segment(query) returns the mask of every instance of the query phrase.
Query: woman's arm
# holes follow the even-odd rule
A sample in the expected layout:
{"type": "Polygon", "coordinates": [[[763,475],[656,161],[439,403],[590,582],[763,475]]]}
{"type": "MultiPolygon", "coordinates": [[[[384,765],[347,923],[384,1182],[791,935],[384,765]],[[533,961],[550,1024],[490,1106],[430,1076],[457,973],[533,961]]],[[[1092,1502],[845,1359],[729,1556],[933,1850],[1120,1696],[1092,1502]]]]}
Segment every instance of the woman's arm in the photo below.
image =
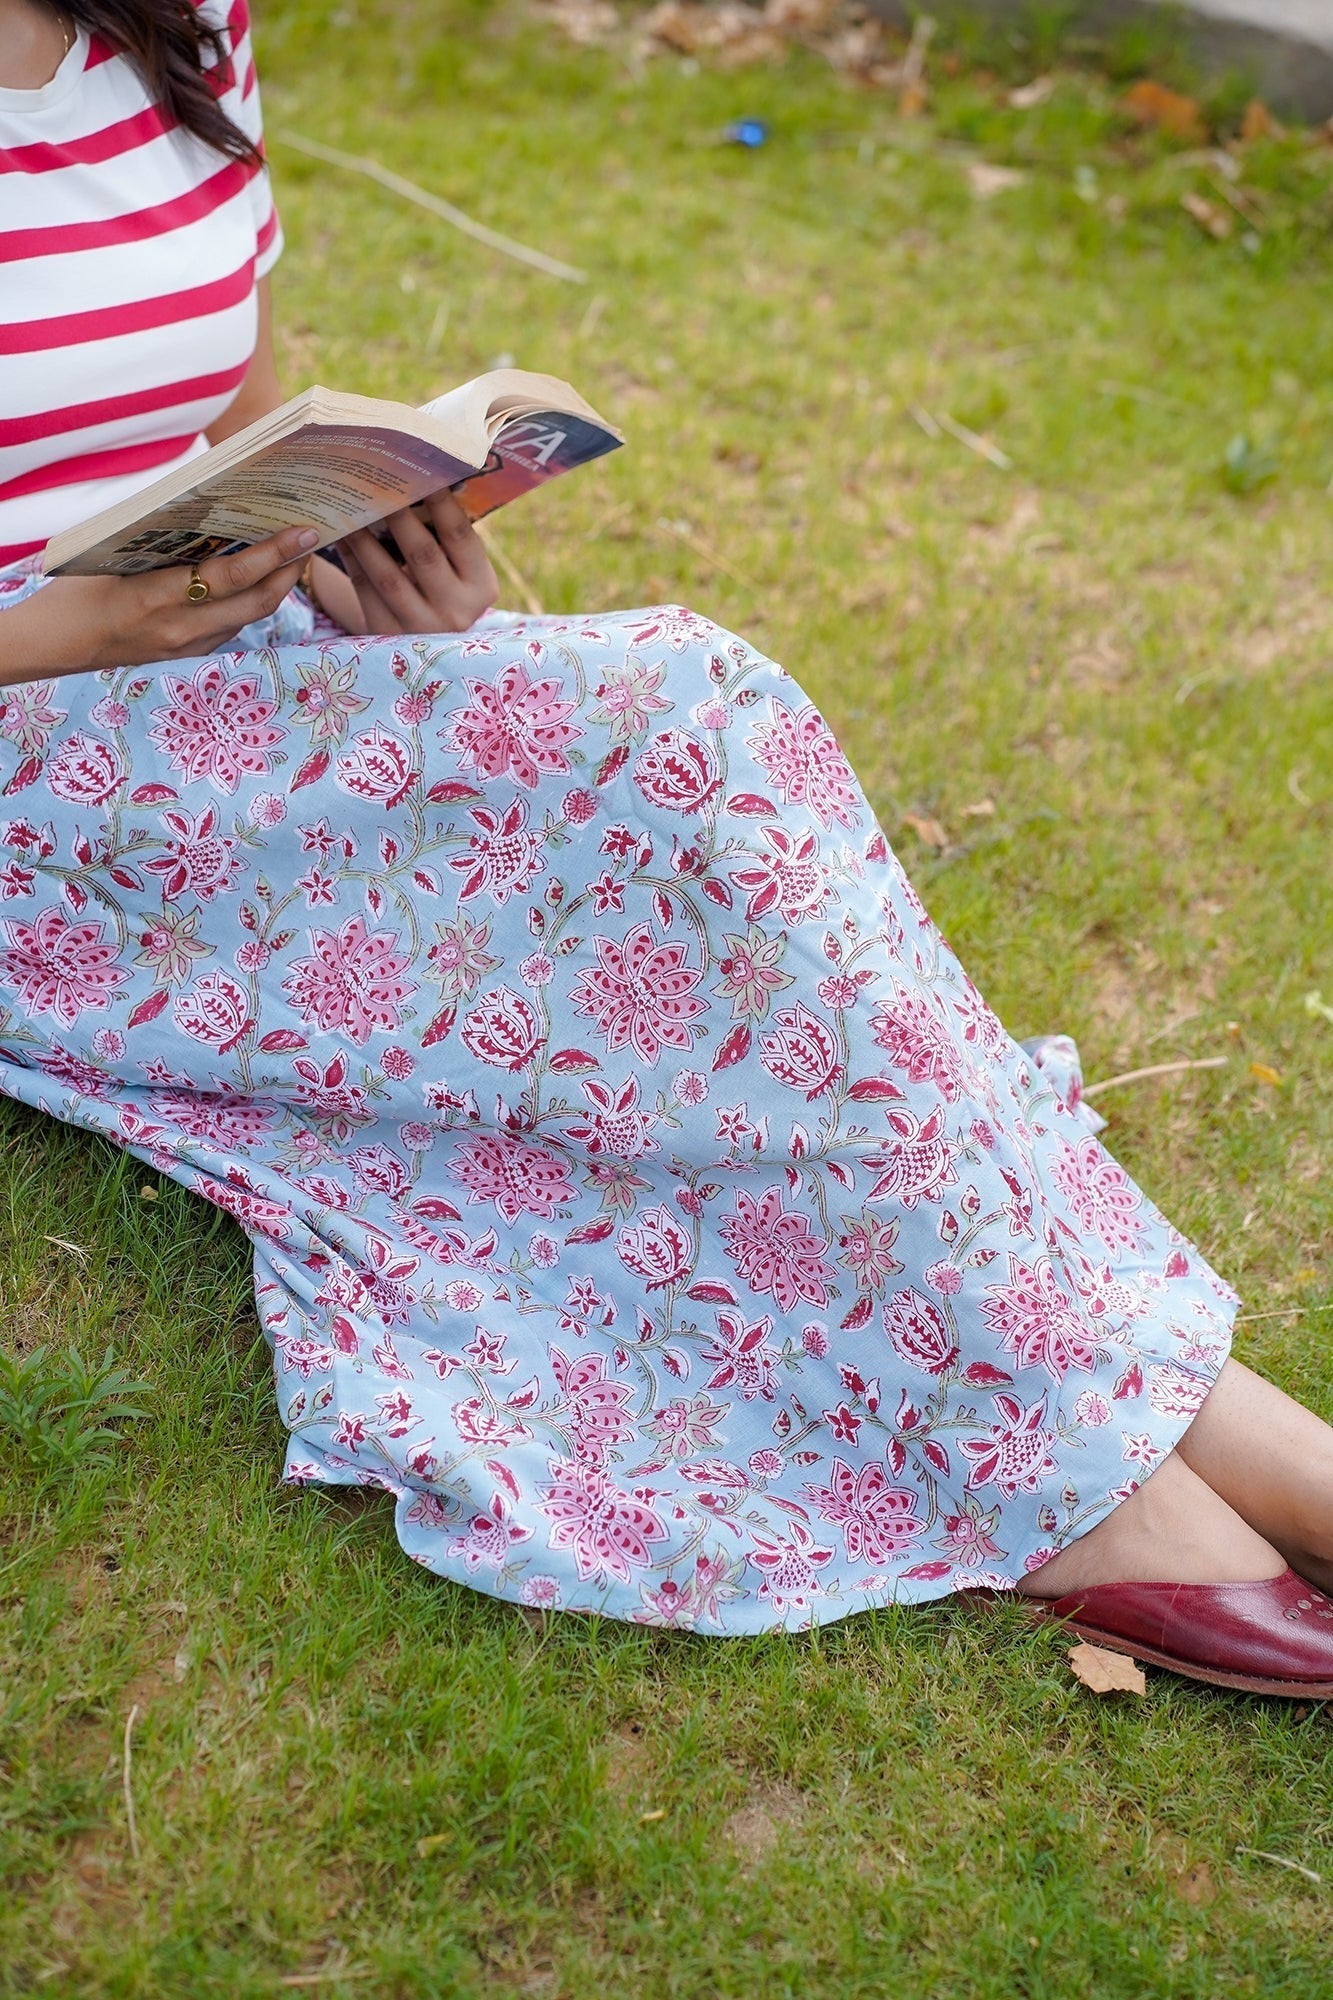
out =
{"type": "Polygon", "coordinates": [[[246,374],[232,402],[223,414],[205,433],[211,446],[215,445],[280,406],[283,401],[273,348],[271,282],[266,276],[256,286],[258,313],[256,345],[246,374]]]}

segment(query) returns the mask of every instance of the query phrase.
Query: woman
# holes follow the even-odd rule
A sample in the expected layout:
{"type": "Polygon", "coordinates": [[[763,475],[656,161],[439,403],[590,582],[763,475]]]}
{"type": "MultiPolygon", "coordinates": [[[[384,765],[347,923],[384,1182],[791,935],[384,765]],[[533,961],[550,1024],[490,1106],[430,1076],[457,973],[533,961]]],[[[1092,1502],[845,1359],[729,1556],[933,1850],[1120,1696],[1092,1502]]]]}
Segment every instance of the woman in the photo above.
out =
{"type": "Polygon", "coordinates": [[[1227,1357],[1233,1296],[1097,1145],[1068,1043],[1019,1050],[977,996],[900,873],[834,740],[790,679],[739,640],[681,609],[524,623],[485,615],[496,586],[482,546],[447,495],[431,507],[438,538],[395,515],[399,564],[366,532],[345,544],[346,573],[308,554],[316,537],[297,528],[201,569],[204,603],[178,569],[134,579],[39,579],[44,541],[276,404],[267,274],[277,254],[243,0],[225,16],[160,0],[0,0],[4,404],[0,416],[0,784],[3,788],[0,1088],[117,1141],[236,1215],[254,1241],[258,1300],[291,1439],[287,1478],[388,1487],[405,1550],[431,1568],[508,1598],[726,1634],[832,1619],[871,1605],[1011,1587],[1106,1642],[1207,1680],[1286,1693],[1333,1694],[1333,1431],[1227,1357]]]}

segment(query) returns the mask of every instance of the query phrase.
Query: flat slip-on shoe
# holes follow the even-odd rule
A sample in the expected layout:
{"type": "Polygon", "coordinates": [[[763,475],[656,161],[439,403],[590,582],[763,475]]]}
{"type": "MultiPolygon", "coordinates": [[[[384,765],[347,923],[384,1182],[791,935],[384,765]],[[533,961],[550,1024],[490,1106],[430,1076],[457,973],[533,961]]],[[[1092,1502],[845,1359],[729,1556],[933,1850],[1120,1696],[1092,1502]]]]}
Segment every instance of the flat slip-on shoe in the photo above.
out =
{"type": "Polygon", "coordinates": [[[1274,1578],[1251,1582],[1205,1585],[1164,1582],[1130,1582],[1096,1586],[1049,1601],[1030,1599],[1026,1602],[1041,1620],[1058,1621],[1087,1641],[1201,1682],[1254,1693],[1316,1700],[1333,1699],[1333,1600],[1289,1569],[1274,1578]]]}

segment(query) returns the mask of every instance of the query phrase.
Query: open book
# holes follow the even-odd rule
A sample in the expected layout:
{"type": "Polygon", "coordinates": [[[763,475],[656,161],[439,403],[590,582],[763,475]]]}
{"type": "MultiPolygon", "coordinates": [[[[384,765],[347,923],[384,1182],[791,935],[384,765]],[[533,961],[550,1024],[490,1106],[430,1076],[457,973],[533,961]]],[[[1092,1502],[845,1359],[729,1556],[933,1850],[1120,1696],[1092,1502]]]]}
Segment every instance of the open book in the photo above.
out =
{"type": "Polygon", "coordinates": [[[474,521],[541,483],[618,448],[624,439],[567,384],[547,375],[505,368],[483,375],[420,407],[314,387],[116,505],[51,539],[42,558],[47,574],[132,574],[236,551],[288,526],[309,525],[321,530],[322,546],[449,487],[474,521]]]}

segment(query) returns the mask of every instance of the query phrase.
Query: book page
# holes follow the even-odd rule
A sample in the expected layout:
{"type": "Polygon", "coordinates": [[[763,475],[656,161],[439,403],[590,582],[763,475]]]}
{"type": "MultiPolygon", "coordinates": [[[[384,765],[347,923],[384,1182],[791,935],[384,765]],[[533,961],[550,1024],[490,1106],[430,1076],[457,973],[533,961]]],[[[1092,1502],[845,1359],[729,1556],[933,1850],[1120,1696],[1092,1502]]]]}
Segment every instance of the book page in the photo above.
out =
{"type": "Polygon", "coordinates": [[[288,526],[311,525],[320,530],[323,545],[450,485],[472,468],[435,445],[403,432],[370,426],[309,424],[162,505],[60,567],[66,574],[134,574],[174,564],[189,564],[244,548],[288,526]]]}

